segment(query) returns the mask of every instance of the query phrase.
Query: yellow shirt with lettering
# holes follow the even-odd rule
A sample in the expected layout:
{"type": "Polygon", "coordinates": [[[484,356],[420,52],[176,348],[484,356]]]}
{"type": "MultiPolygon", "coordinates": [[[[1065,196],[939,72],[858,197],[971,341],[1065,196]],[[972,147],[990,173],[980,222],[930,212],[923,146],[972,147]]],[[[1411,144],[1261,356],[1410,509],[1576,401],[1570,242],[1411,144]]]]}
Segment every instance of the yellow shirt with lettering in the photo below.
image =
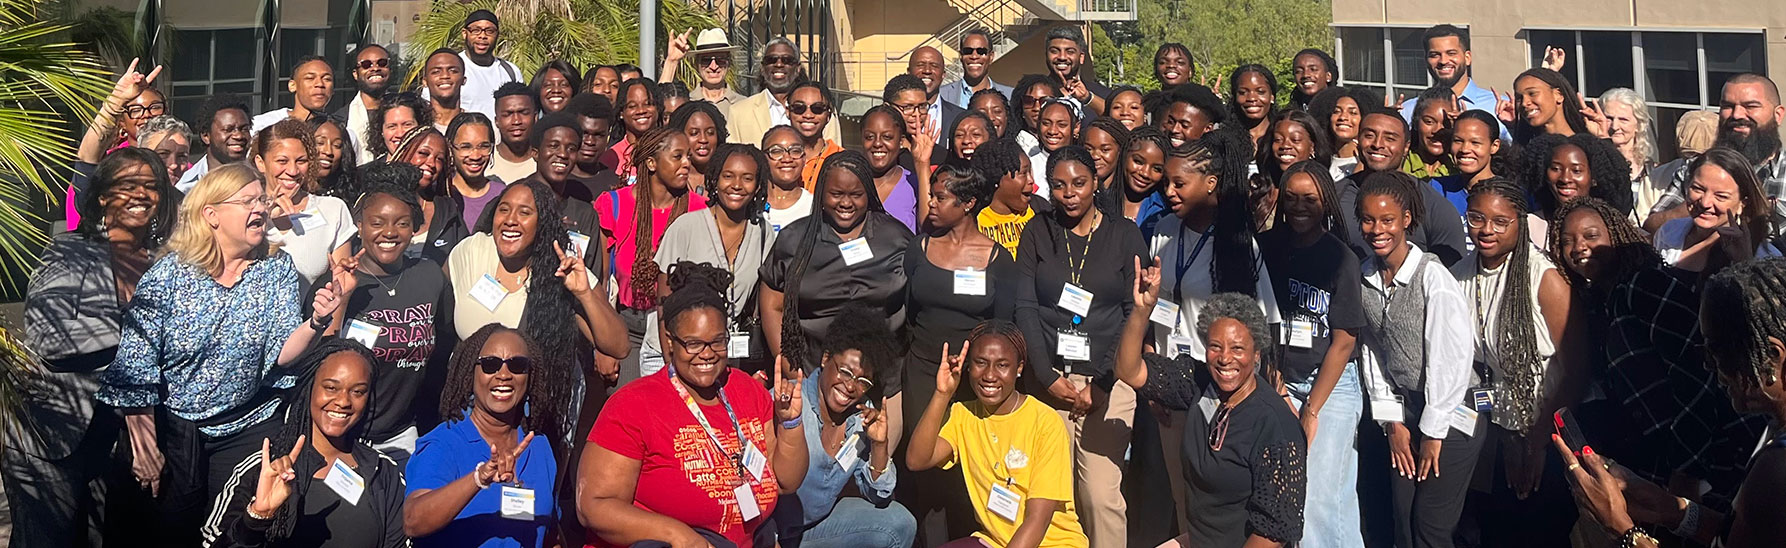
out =
{"type": "Polygon", "coordinates": [[[977,401],[954,403],[939,435],[953,447],[953,457],[943,468],[960,467],[982,529],[974,535],[996,547],[1006,546],[1018,528],[1031,498],[1060,501],[1052,515],[1049,527],[1040,547],[1085,547],[1089,544],[1075,512],[1073,484],[1074,472],[1067,429],[1058,413],[1042,403],[1021,394],[1014,395],[1025,399],[1014,412],[1006,415],[992,415],[977,401]],[[1018,497],[1017,520],[1009,520],[990,509],[989,498],[994,484],[1006,487],[1018,497]]]}

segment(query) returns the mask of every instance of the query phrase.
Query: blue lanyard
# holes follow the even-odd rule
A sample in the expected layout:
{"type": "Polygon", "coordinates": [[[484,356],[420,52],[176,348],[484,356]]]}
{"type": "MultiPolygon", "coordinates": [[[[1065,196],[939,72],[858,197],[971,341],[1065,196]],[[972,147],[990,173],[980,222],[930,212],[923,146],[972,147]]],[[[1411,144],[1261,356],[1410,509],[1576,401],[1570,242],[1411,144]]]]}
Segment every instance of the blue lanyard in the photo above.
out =
{"type": "MultiPolygon", "coordinates": [[[[1178,254],[1175,262],[1174,301],[1182,299],[1182,286],[1186,273],[1215,231],[1213,225],[1208,232],[1203,233],[1187,259],[1183,253],[1178,254]]],[[[1185,233],[1188,227],[1181,223],[1178,240],[1181,252],[1185,233]]]]}

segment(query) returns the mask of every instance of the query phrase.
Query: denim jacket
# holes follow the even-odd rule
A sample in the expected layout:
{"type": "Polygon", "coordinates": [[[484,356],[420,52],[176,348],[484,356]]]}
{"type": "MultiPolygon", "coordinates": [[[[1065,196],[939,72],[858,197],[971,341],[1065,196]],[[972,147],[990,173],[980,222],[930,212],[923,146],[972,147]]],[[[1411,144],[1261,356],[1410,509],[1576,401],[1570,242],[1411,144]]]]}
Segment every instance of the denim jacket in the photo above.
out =
{"type": "Polygon", "coordinates": [[[886,506],[891,500],[896,482],[896,473],[889,456],[889,464],[879,478],[871,479],[872,473],[869,469],[870,443],[864,431],[862,416],[858,413],[848,417],[843,425],[846,443],[854,436],[856,443],[840,449],[840,454],[854,453],[854,457],[844,459],[852,462],[847,469],[840,467],[837,455],[827,454],[821,441],[821,417],[823,402],[820,396],[820,374],[814,374],[806,378],[803,384],[803,400],[805,411],[802,416],[810,462],[806,475],[794,496],[782,496],[777,512],[781,519],[796,522],[800,526],[812,526],[829,515],[848,481],[854,480],[859,491],[867,501],[881,507],[886,506]]]}

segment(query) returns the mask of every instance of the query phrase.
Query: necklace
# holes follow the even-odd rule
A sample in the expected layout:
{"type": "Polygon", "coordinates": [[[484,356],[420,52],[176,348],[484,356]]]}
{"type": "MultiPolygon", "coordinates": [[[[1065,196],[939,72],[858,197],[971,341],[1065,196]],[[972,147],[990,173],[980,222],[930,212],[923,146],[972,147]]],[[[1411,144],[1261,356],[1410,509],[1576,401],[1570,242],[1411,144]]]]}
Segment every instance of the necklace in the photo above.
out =
{"type": "Polygon", "coordinates": [[[397,292],[397,288],[401,286],[401,280],[407,272],[406,268],[403,272],[400,272],[395,283],[397,287],[392,287],[383,283],[379,276],[374,275],[367,273],[380,287],[385,289],[388,296],[394,297],[397,292]]]}

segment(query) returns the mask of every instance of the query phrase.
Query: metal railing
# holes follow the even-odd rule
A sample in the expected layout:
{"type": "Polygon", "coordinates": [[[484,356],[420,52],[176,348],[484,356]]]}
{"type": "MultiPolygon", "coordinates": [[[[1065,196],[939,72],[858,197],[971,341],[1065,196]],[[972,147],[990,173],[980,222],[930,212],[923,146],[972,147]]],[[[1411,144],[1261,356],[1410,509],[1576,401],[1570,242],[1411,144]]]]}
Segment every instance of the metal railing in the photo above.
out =
{"type": "Polygon", "coordinates": [[[743,63],[734,64],[738,84],[742,91],[754,91],[757,67],[755,60],[758,51],[770,40],[778,36],[788,38],[802,55],[809,78],[829,87],[833,86],[836,76],[833,72],[836,46],[831,27],[833,18],[830,2],[826,0],[699,0],[701,5],[716,17],[727,30],[731,43],[743,48],[743,63]]]}

